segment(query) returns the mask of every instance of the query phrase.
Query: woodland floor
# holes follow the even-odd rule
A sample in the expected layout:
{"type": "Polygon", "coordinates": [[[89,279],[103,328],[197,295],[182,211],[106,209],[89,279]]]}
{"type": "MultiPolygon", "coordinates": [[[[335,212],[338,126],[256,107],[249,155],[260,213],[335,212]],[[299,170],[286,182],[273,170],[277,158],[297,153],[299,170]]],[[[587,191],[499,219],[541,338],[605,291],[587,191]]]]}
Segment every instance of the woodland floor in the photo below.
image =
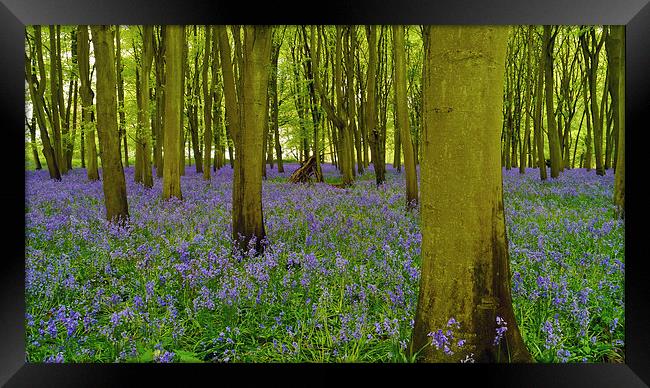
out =
{"type": "MultiPolygon", "coordinates": [[[[189,166],[181,180],[184,201],[161,202],[161,179],[149,190],[133,182],[133,168],[126,168],[130,224],[123,227],[108,226],[104,220],[102,182],[87,182],[84,169],[75,169],[56,182],[48,179],[47,171],[26,171],[26,349],[28,362],[341,362],[405,362],[404,350],[411,333],[418,291],[421,241],[418,209],[409,215],[404,212],[404,175],[389,167],[385,186],[376,188],[371,167],[350,189],[339,189],[329,184],[293,185],[286,180],[297,167],[294,163],[282,174],[270,169],[262,193],[268,244],[262,257],[232,257],[230,241],[232,170],[227,167],[215,172],[209,185],[189,166]]],[[[612,170],[603,178],[581,169],[565,171],[559,179],[540,183],[537,169],[528,169],[524,176],[515,169],[504,172],[504,194],[510,253],[515,314],[527,346],[538,362],[624,362],[624,223],[614,217],[612,170]]],[[[325,180],[335,184],[337,174],[332,166],[324,165],[325,180]]]]}

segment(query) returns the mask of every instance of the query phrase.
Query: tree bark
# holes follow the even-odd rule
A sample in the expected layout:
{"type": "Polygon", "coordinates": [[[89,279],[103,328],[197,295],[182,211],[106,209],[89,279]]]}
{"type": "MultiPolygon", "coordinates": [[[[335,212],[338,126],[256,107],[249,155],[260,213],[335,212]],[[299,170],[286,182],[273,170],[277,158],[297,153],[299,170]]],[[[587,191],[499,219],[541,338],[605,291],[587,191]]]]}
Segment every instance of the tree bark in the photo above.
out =
{"type": "Polygon", "coordinates": [[[270,61],[271,39],[271,26],[245,26],[244,33],[243,67],[241,73],[243,89],[241,95],[243,99],[241,120],[241,126],[233,128],[236,153],[233,183],[233,211],[232,236],[237,248],[245,252],[250,248],[254,248],[257,254],[261,254],[264,248],[263,241],[266,237],[263,219],[262,202],[262,183],[261,168],[264,162],[262,151],[262,138],[264,131],[264,117],[266,113],[267,90],[270,61]]]}
{"type": "Polygon", "coordinates": [[[102,151],[100,155],[102,164],[103,186],[107,219],[111,222],[124,221],[129,218],[125,179],[119,150],[120,146],[120,141],[117,123],[116,79],[114,41],[114,26],[91,26],[92,37],[97,73],[97,126],[99,133],[100,147],[102,151]]]}
{"type": "Polygon", "coordinates": [[[78,25],[78,58],[80,81],[80,91],[82,107],[82,130],[84,135],[85,145],[85,162],[87,170],[87,177],[89,181],[99,180],[96,139],[96,126],[92,119],[93,113],[93,100],[94,94],[91,88],[89,57],[89,43],[88,26],[84,25],[78,25]]]}
{"type": "Polygon", "coordinates": [[[56,159],[56,154],[49,137],[47,129],[47,122],[45,112],[45,102],[44,98],[46,83],[46,74],[42,52],[42,31],[40,26],[35,25],[34,28],[35,53],[37,58],[40,80],[36,76],[36,71],[32,71],[30,59],[25,54],[25,76],[28,82],[31,97],[33,105],[33,114],[37,119],[41,141],[43,145],[43,152],[51,179],[61,180],[61,176],[56,159]]]}
{"type": "Polygon", "coordinates": [[[395,65],[394,76],[394,80],[396,107],[396,115],[400,130],[402,140],[403,140],[404,163],[406,179],[406,209],[410,210],[416,207],[418,200],[418,191],[416,170],[408,118],[407,106],[406,73],[404,31],[404,27],[400,25],[393,25],[393,41],[395,65]]]}
{"type": "Polygon", "coordinates": [[[617,102],[615,105],[614,115],[618,118],[618,136],[616,148],[617,152],[614,193],[614,200],[617,214],[620,218],[624,218],[625,208],[625,26],[611,26],[612,42],[611,41],[612,53],[612,60],[609,65],[612,69],[613,73],[617,73],[615,87],[617,98],[617,102]]]}
{"type": "MultiPolygon", "coordinates": [[[[205,26],[205,51],[203,60],[202,77],[202,82],[204,105],[204,134],[203,178],[209,181],[211,177],[211,170],[212,136],[212,97],[215,86],[214,84],[215,80],[213,76],[209,83],[208,71],[211,63],[218,57],[211,52],[211,36],[212,28],[209,26],[205,26]]],[[[219,66],[218,61],[214,66],[219,66]]]]}
{"type": "Polygon", "coordinates": [[[166,62],[164,110],[164,123],[163,127],[164,137],[164,148],[163,177],[162,198],[165,200],[175,197],[182,200],[182,195],[180,183],[181,155],[183,144],[181,140],[181,119],[183,112],[183,87],[182,83],[183,73],[183,65],[184,27],[177,25],[168,25],[165,29],[166,62]]]}
{"type": "Polygon", "coordinates": [[[379,148],[382,142],[381,137],[377,123],[377,94],[376,90],[377,62],[377,33],[376,26],[366,26],[366,35],[368,43],[368,64],[366,90],[366,114],[365,122],[367,129],[369,139],[371,156],[375,172],[377,186],[385,182],[385,166],[381,163],[381,159],[379,155],[380,150],[379,148]]]}
{"type": "Polygon", "coordinates": [[[503,85],[507,31],[506,27],[426,26],[431,31],[426,48],[427,76],[424,82],[424,113],[423,152],[421,175],[422,187],[422,264],[420,288],[410,353],[420,352],[421,360],[427,362],[455,362],[472,354],[476,362],[530,362],[531,358],[521,337],[514,316],[510,292],[510,274],[503,202],[502,176],[500,162],[500,132],[502,119],[503,85]],[[465,345],[450,356],[432,346],[428,333],[441,329],[445,330],[448,320],[453,317],[461,324],[455,336],[466,340],[465,345]],[[508,322],[504,340],[496,347],[494,343],[497,316],[508,322]]]}
{"type": "Polygon", "coordinates": [[[544,51],[546,58],[544,62],[545,80],[545,90],[547,121],[547,131],[549,142],[549,148],[551,164],[551,178],[558,178],[562,165],[562,161],[560,148],[560,144],[555,114],[553,99],[553,86],[554,82],[553,71],[553,53],[555,37],[557,33],[557,29],[551,33],[552,25],[544,25],[544,51]]]}

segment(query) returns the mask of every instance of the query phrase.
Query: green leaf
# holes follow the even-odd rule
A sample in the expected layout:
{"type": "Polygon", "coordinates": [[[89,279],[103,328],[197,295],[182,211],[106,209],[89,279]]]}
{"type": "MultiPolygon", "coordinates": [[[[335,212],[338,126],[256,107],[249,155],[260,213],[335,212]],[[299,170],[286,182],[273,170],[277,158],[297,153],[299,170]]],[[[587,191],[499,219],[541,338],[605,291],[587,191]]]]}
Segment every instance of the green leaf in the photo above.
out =
{"type": "Polygon", "coordinates": [[[204,363],[204,361],[198,358],[196,354],[191,352],[185,351],[174,351],[175,354],[179,357],[180,361],[180,362],[189,363],[204,363]]]}

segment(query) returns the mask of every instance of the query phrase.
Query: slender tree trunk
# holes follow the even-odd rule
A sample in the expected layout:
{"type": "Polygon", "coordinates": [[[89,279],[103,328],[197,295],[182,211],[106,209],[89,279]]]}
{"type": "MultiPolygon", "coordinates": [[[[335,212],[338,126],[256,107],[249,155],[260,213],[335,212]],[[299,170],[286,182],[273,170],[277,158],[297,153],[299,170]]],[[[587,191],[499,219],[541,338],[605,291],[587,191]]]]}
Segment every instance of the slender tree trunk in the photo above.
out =
{"type": "Polygon", "coordinates": [[[612,53],[612,60],[609,64],[613,71],[617,73],[615,87],[617,99],[615,106],[614,113],[615,117],[618,117],[618,136],[616,148],[618,153],[617,154],[615,175],[614,198],[617,214],[620,218],[624,218],[625,208],[625,26],[611,26],[612,42],[611,41],[612,53]]]}
{"type": "Polygon", "coordinates": [[[366,99],[366,103],[365,122],[368,129],[368,135],[369,139],[371,156],[374,167],[376,178],[376,184],[379,185],[385,183],[385,169],[381,162],[380,153],[381,138],[377,122],[377,94],[376,90],[377,52],[377,26],[366,26],[366,33],[368,44],[368,64],[366,90],[367,94],[366,99]]]}
{"type": "Polygon", "coordinates": [[[145,187],[149,188],[153,187],[153,181],[151,157],[152,151],[151,142],[152,134],[151,136],[150,104],[149,81],[153,58],[153,26],[145,25],[143,28],[143,47],[141,67],[142,65],[142,72],[140,78],[140,90],[139,97],[141,101],[139,105],[138,125],[140,128],[140,137],[138,140],[138,145],[141,154],[142,172],[142,182],[145,187]]]}
{"type": "Polygon", "coordinates": [[[97,157],[97,149],[95,137],[96,131],[96,126],[92,119],[93,103],[94,94],[91,88],[89,57],[89,43],[88,26],[84,25],[78,25],[78,58],[80,81],[80,91],[82,107],[82,128],[85,140],[85,162],[87,170],[87,177],[89,181],[99,180],[97,157]]]}
{"type": "Polygon", "coordinates": [[[553,54],[554,42],[557,32],[552,33],[550,24],[544,27],[544,51],[546,56],[544,69],[545,73],[545,90],[547,121],[547,131],[549,142],[549,148],[551,164],[551,178],[558,178],[561,167],[562,163],[559,138],[554,109],[553,98],[554,83],[553,72],[553,54]]]}
{"type": "Polygon", "coordinates": [[[537,89],[535,103],[535,112],[534,135],[536,143],[537,153],[537,161],[540,172],[540,180],[547,180],[547,174],[544,153],[544,140],[542,124],[542,108],[544,92],[544,76],[546,55],[544,46],[542,45],[539,64],[537,71],[538,76],[537,81],[537,89]]]}
{"type": "Polygon", "coordinates": [[[119,124],[119,128],[120,138],[123,142],[124,148],[124,166],[129,167],[126,128],[126,118],[124,108],[124,82],[122,74],[124,66],[121,59],[121,45],[120,26],[118,25],[115,32],[116,42],[116,60],[117,82],[118,102],[119,124]]]}
{"type": "MultiPolygon", "coordinates": [[[[598,106],[597,89],[597,72],[599,60],[599,55],[605,36],[602,36],[597,42],[595,32],[592,28],[590,31],[583,33],[580,37],[582,47],[585,60],[588,64],[587,71],[590,93],[590,105],[592,116],[594,148],[594,156],[596,160],[596,171],[597,175],[604,175],[603,156],[602,148],[603,124],[601,114],[602,113],[598,106]],[[586,38],[588,33],[591,39],[592,47],[589,49],[586,38]]],[[[606,30],[603,30],[603,35],[606,35],[606,30]]]]}
{"type": "Polygon", "coordinates": [[[585,154],[583,164],[587,171],[591,171],[592,161],[592,130],[591,123],[593,119],[593,115],[590,114],[589,107],[589,102],[587,92],[587,80],[583,84],[583,91],[584,109],[587,115],[586,119],[587,133],[585,139],[585,154]]]}
{"type": "Polygon", "coordinates": [[[514,316],[510,292],[510,273],[503,201],[502,177],[499,152],[503,94],[503,81],[507,35],[506,27],[426,26],[431,30],[424,59],[434,71],[428,71],[424,84],[424,120],[422,173],[422,265],[419,296],[410,350],[411,355],[422,349],[421,360],[428,362],[451,362],[461,360],[470,355],[478,362],[532,362],[531,358],[522,339],[514,316]],[[448,320],[453,317],[461,324],[455,335],[466,341],[463,347],[450,356],[432,346],[428,333],[447,329],[448,320]],[[505,337],[498,346],[494,346],[498,317],[508,322],[505,337]],[[462,228],[457,222],[463,220],[462,228]]]}
{"type": "Polygon", "coordinates": [[[177,25],[168,25],[165,30],[166,62],[164,112],[164,146],[163,179],[162,196],[164,200],[174,197],[182,200],[182,195],[180,183],[181,157],[179,153],[183,148],[181,140],[182,124],[181,120],[183,112],[183,87],[182,83],[183,73],[183,67],[184,27],[177,25]]]}
{"type": "Polygon", "coordinates": [[[61,173],[65,174],[68,171],[63,158],[61,132],[61,120],[60,111],[63,107],[59,105],[59,90],[61,87],[58,77],[57,63],[56,34],[56,30],[54,25],[51,25],[49,29],[50,51],[50,96],[51,118],[55,156],[61,173]]]}
{"type": "Polygon", "coordinates": [[[417,177],[410,131],[408,123],[405,56],[404,27],[396,24],[393,28],[393,42],[395,63],[394,80],[396,107],[396,114],[403,141],[404,163],[406,179],[406,207],[408,211],[417,205],[418,199],[417,177]]]}
{"type": "Polygon", "coordinates": [[[92,37],[97,73],[97,125],[102,151],[100,155],[102,163],[103,187],[107,219],[112,222],[124,221],[129,217],[124,173],[119,151],[120,141],[117,123],[116,79],[114,41],[114,26],[92,26],[92,37]]]}
{"type": "Polygon", "coordinates": [[[166,26],[161,26],[159,38],[157,43],[154,48],[155,52],[155,63],[156,85],[155,94],[156,106],[153,132],[155,137],[154,152],[154,162],[156,170],[156,176],[162,179],[164,168],[163,148],[164,140],[164,122],[165,92],[164,88],[165,82],[165,64],[164,60],[165,52],[165,35],[166,26]]]}
{"type": "Polygon", "coordinates": [[[531,76],[532,72],[531,63],[532,37],[534,28],[532,25],[528,27],[526,49],[526,68],[525,77],[526,81],[525,102],[525,112],[524,110],[525,117],[524,142],[520,156],[520,163],[519,170],[520,174],[524,174],[526,171],[526,153],[523,151],[530,148],[530,102],[531,94],[530,92],[532,87],[531,76]]]}
{"type": "MultiPolygon", "coordinates": [[[[208,71],[211,63],[218,58],[211,51],[211,47],[212,39],[211,35],[212,29],[210,26],[205,26],[205,51],[203,61],[202,78],[202,82],[204,105],[204,136],[203,179],[210,180],[210,174],[212,146],[212,97],[215,86],[215,80],[213,76],[210,83],[209,81],[208,71]]],[[[215,66],[219,66],[218,61],[215,66]]]]}
{"type": "Polygon", "coordinates": [[[31,124],[29,125],[32,153],[35,165],[35,170],[41,170],[42,167],[38,153],[38,149],[36,143],[36,118],[34,112],[31,119],[31,124]]]}
{"type": "Polygon", "coordinates": [[[43,147],[42,151],[46,160],[49,174],[51,179],[61,180],[61,176],[56,159],[56,154],[49,137],[47,129],[47,124],[45,112],[45,102],[44,98],[46,83],[46,74],[42,51],[42,31],[40,26],[34,25],[34,31],[35,51],[37,58],[40,80],[36,77],[35,70],[32,73],[31,62],[25,54],[25,75],[28,82],[31,97],[33,105],[33,115],[35,115],[38,123],[40,136],[43,147]],[[38,83],[38,87],[34,84],[38,83]]]}

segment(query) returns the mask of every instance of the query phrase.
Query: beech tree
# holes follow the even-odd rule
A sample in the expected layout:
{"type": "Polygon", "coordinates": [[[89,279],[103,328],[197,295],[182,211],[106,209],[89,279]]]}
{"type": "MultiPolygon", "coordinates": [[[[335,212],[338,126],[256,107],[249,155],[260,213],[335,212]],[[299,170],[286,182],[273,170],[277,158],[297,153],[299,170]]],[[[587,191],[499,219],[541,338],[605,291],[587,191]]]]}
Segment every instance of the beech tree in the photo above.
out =
{"type": "Polygon", "coordinates": [[[471,354],[477,362],[527,362],[531,359],[515,322],[510,293],[510,274],[503,202],[503,193],[500,157],[500,138],[507,28],[503,27],[429,26],[425,60],[427,67],[423,93],[424,114],[423,151],[421,169],[421,187],[422,261],[420,287],[412,339],[409,350],[412,355],[418,353],[424,362],[460,360],[471,354]],[[458,337],[466,340],[465,346],[451,357],[433,347],[428,333],[445,328],[448,321],[453,316],[461,325],[458,337]],[[506,320],[508,328],[499,346],[494,345],[497,317],[506,320]]]}
{"type": "Polygon", "coordinates": [[[625,26],[611,26],[611,60],[609,65],[612,69],[612,73],[617,77],[612,77],[613,83],[613,90],[616,95],[616,99],[612,98],[614,105],[614,109],[615,125],[617,125],[618,138],[616,147],[618,151],[616,161],[614,196],[614,201],[619,218],[624,218],[625,208],[625,26]]]}
{"type": "Polygon", "coordinates": [[[93,121],[93,105],[94,93],[91,87],[89,56],[89,52],[90,46],[88,32],[88,26],[84,25],[78,25],[78,59],[80,82],[80,90],[82,109],[82,132],[84,139],[85,161],[87,172],[87,178],[91,181],[99,179],[98,165],[97,160],[97,149],[95,137],[96,131],[96,127],[93,121]]]}
{"type": "Polygon", "coordinates": [[[164,103],[164,122],[163,126],[164,140],[163,173],[163,183],[162,196],[164,200],[173,197],[182,199],[180,180],[180,160],[182,151],[181,134],[182,129],[181,122],[183,94],[182,84],[183,68],[184,27],[179,25],[168,25],[165,29],[165,59],[166,68],[164,88],[165,92],[164,103]]]}
{"type": "Polygon", "coordinates": [[[99,134],[100,147],[102,151],[100,155],[102,166],[103,187],[107,219],[112,222],[125,220],[129,217],[126,190],[126,185],[120,153],[120,139],[118,130],[117,119],[116,77],[115,62],[114,39],[114,26],[91,26],[94,52],[97,71],[97,127],[99,134]]]}
{"type": "Polygon", "coordinates": [[[394,72],[394,80],[396,108],[396,114],[402,142],[402,147],[404,154],[404,163],[406,179],[406,193],[407,209],[411,209],[417,205],[418,195],[417,178],[415,164],[415,160],[411,138],[407,108],[406,81],[405,49],[404,34],[404,27],[396,24],[393,28],[393,40],[395,67],[394,72]]]}

